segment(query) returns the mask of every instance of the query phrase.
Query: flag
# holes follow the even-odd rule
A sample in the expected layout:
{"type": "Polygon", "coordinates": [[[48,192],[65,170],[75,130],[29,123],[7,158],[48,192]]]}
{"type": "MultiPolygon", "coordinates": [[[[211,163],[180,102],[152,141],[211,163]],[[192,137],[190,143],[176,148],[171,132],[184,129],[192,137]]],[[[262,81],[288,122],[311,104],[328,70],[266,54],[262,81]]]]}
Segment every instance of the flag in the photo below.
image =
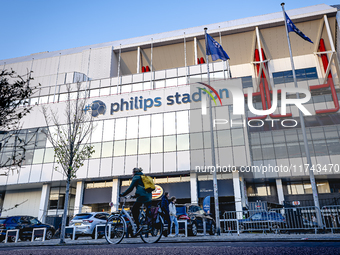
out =
{"type": "Polygon", "coordinates": [[[205,213],[210,213],[210,196],[207,196],[203,201],[203,209],[205,213]]]}
{"type": "Polygon", "coordinates": [[[206,43],[206,55],[211,55],[213,61],[220,59],[225,61],[229,59],[230,59],[226,52],[223,49],[221,45],[208,34],[206,34],[207,38],[206,43]]]}
{"type": "Polygon", "coordinates": [[[308,37],[299,30],[294,24],[288,16],[286,12],[285,12],[287,27],[288,32],[294,32],[302,38],[307,41],[313,43],[309,37],[308,37]]]}

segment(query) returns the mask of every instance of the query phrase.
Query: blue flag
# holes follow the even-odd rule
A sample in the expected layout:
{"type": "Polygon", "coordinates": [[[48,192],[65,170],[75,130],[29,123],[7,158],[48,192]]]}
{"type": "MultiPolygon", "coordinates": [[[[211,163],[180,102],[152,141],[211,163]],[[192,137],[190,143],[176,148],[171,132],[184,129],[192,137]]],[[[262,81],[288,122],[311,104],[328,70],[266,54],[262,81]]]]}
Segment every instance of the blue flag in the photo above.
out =
{"type": "Polygon", "coordinates": [[[207,55],[211,55],[213,61],[220,59],[225,61],[229,59],[230,59],[226,52],[223,49],[221,45],[208,34],[206,34],[207,38],[206,49],[206,53],[207,55]]]}
{"type": "Polygon", "coordinates": [[[210,196],[207,196],[203,201],[203,208],[204,212],[209,213],[210,213],[210,196]]]}
{"type": "Polygon", "coordinates": [[[294,32],[300,36],[300,37],[309,42],[313,43],[309,37],[308,37],[299,30],[294,24],[291,20],[285,12],[287,27],[288,32],[294,32]]]}

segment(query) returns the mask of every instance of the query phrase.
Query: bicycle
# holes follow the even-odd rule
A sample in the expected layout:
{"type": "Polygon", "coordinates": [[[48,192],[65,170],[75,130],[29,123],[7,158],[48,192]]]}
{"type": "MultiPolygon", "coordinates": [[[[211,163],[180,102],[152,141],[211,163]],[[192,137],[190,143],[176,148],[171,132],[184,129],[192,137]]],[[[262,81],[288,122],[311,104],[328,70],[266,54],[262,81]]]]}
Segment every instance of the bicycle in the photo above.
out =
{"type": "MultiPolygon", "coordinates": [[[[128,219],[131,224],[132,228],[132,235],[137,237],[137,228],[131,216],[127,212],[124,208],[126,200],[132,196],[123,197],[124,201],[121,210],[111,213],[106,223],[105,228],[105,237],[108,243],[113,244],[119,244],[124,238],[127,231],[127,225],[126,221],[124,217],[128,219]]],[[[164,221],[159,212],[155,214],[149,216],[155,216],[148,219],[143,205],[140,210],[140,226],[142,226],[142,230],[139,234],[144,243],[155,243],[159,241],[163,233],[164,221]]]]}

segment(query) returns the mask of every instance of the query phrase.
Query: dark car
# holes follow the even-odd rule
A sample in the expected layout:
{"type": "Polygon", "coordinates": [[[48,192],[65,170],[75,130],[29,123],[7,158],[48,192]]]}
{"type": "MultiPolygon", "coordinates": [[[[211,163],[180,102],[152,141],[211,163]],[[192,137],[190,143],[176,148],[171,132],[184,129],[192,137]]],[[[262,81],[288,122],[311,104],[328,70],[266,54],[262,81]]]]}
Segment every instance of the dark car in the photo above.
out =
{"type": "MultiPolygon", "coordinates": [[[[196,205],[192,205],[189,204],[185,205],[180,205],[176,206],[176,212],[178,220],[187,220],[187,222],[188,234],[192,236],[196,236],[198,232],[203,232],[204,230],[203,222],[205,221],[206,223],[206,232],[207,232],[211,235],[215,235],[216,225],[214,219],[212,218],[210,214],[205,213],[202,208],[196,205]]],[[[184,228],[183,224],[179,224],[179,228],[180,230],[184,230],[184,228]]]]}
{"type": "MultiPolygon", "coordinates": [[[[52,225],[46,224],[41,223],[37,218],[29,216],[11,216],[6,218],[2,217],[0,219],[0,241],[4,240],[6,235],[6,231],[10,229],[19,229],[19,237],[21,241],[31,240],[33,228],[46,228],[46,232],[45,237],[46,240],[50,240],[53,236],[55,232],[55,228],[52,225]]],[[[12,242],[15,241],[15,237],[10,237],[9,236],[8,241],[12,242]]]]}
{"type": "Polygon", "coordinates": [[[241,232],[249,230],[250,231],[258,230],[263,231],[261,230],[268,229],[274,231],[276,231],[285,227],[286,225],[286,221],[283,215],[279,213],[275,212],[268,212],[264,211],[262,212],[257,212],[253,214],[249,217],[245,219],[240,219],[238,220],[239,224],[239,228],[241,232]]]}

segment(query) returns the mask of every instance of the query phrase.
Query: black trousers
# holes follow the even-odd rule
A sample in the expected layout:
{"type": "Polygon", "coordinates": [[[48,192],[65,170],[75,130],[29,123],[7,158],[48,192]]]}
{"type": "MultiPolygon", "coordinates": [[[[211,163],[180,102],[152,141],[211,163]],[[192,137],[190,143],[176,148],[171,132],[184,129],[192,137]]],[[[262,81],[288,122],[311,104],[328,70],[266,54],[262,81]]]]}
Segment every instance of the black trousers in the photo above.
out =
{"type": "Polygon", "coordinates": [[[147,213],[147,217],[150,214],[151,202],[147,202],[143,203],[144,202],[138,202],[136,201],[133,206],[132,209],[132,215],[135,223],[136,223],[138,229],[140,224],[139,219],[140,208],[144,203],[147,209],[146,211],[147,213]]]}
{"type": "Polygon", "coordinates": [[[162,214],[164,221],[164,223],[168,225],[168,234],[170,233],[170,229],[171,223],[170,216],[168,212],[163,210],[163,214],[162,214]]]}

